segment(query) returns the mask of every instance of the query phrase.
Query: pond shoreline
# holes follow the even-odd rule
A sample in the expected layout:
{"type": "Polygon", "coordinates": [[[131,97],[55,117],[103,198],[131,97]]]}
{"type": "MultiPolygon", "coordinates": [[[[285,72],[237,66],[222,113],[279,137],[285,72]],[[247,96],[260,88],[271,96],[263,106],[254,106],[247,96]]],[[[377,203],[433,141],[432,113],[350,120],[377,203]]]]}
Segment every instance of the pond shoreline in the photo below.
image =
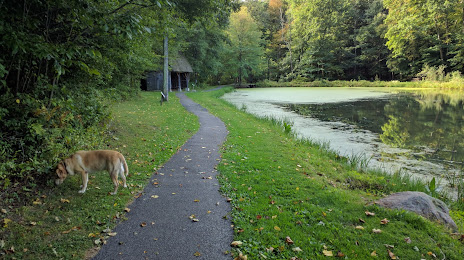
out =
{"type": "Polygon", "coordinates": [[[430,183],[434,177],[438,180],[439,188],[445,190],[450,198],[456,198],[457,194],[455,189],[450,188],[460,176],[460,171],[448,169],[443,165],[429,161],[423,161],[421,158],[427,150],[421,151],[414,151],[407,149],[390,147],[379,140],[379,135],[370,131],[359,128],[347,123],[322,121],[308,116],[302,116],[281,106],[293,102],[299,104],[310,104],[333,103],[348,101],[353,101],[372,98],[385,98],[393,93],[389,90],[374,88],[365,89],[357,88],[311,88],[291,88],[279,89],[275,88],[269,89],[260,89],[245,89],[226,94],[223,98],[240,109],[257,116],[286,122],[292,126],[292,130],[298,138],[308,139],[317,143],[327,144],[328,148],[345,157],[361,159],[370,168],[379,169],[391,174],[399,171],[425,183],[430,183]],[[303,92],[310,91],[312,95],[306,96],[303,92]],[[284,92],[294,92],[289,94],[284,92]]]}

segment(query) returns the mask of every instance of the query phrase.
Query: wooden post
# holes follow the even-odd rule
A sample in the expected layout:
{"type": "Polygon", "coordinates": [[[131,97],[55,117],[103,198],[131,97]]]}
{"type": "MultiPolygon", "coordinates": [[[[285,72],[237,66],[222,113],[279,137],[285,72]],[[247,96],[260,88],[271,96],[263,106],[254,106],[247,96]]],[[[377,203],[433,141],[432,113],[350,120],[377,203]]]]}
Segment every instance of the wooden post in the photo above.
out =
{"type": "Polygon", "coordinates": [[[169,90],[168,79],[168,75],[169,71],[168,66],[168,37],[166,33],[164,40],[164,61],[163,80],[163,97],[165,101],[168,101],[168,94],[169,90]]]}
{"type": "Polygon", "coordinates": [[[181,86],[182,88],[181,83],[181,74],[182,73],[178,72],[177,71],[178,81],[179,92],[182,92],[182,89],[181,86]]]}
{"type": "Polygon", "coordinates": [[[190,74],[188,71],[186,74],[186,83],[187,91],[191,91],[189,89],[189,87],[190,74]]]}

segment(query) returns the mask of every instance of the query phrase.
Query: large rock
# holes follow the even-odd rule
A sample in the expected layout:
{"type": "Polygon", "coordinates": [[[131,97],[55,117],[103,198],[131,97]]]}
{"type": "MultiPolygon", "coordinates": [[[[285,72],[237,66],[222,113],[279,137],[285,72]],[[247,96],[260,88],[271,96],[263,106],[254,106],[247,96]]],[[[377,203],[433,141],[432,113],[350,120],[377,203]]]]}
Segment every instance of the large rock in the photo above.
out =
{"type": "Polygon", "coordinates": [[[387,208],[396,209],[402,209],[414,212],[420,215],[433,221],[438,221],[456,230],[457,226],[450,216],[449,214],[449,210],[445,204],[445,203],[422,192],[414,192],[409,191],[403,192],[395,193],[385,198],[381,199],[376,202],[377,205],[387,208]]]}

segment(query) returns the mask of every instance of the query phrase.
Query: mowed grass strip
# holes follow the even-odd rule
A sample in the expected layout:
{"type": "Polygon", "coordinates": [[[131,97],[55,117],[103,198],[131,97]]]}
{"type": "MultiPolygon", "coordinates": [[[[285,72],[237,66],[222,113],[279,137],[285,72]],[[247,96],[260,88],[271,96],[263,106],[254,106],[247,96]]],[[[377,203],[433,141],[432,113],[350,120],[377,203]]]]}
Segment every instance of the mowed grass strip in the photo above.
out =
{"type": "Polygon", "coordinates": [[[387,176],[377,173],[367,173],[350,164],[347,158],[340,157],[308,141],[298,140],[287,134],[282,126],[271,121],[260,119],[239,110],[218,97],[231,89],[223,89],[219,91],[188,94],[191,98],[222,119],[230,132],[222,150],[222,161],[218,167],[223,193],[231,199],[232,210],[231,217],[234,224],[235,240],[243,243],[234,249],[234,256],[245,255],[250,259],[318,259],[332,256],[350,259],[463,259],[464,247],[459,235],[454,235],[443,226],[429,221],[417,215],[403,211],[388,210],[375,206],[372,202],[389,193],[422,186],[415,183],[407,183],[397,176],[387,176]]]}
{"type": "Polygon", "coordinates": [[[124,218],[125,209],[129,203],[139,196],[145,186],[149,185],[148,180],[158,167],[166,161],[197,131],[199,126],[197,118],[185,110],[174,95],[170,95],[170,101],[161,106],[159,102],[160,94],[156,92],[143,92],[140,97],[130,101],[117,104],[112,107],[113,117],[110,127],[110,140],[106,146],[97,148],[118,150],[124,155],[127,161],[130,173],[127,179],[128,188],[119,187],[118,194],[113,197],[107,193],[113,190],[111,180],[107,172],[95,173],[90,176],[88,189],[84,195],[78,193],[81,182],[81,176],[69,176],[62,185],[49,187],[41,192],[33,202],[24,207],[3,209],[1,213],[0,240],[2,254],[0,258],[5,259],[82,259],[96,252],[95,248],[101,245],[108,236],[113,235],[111,229],[124,218]]]}

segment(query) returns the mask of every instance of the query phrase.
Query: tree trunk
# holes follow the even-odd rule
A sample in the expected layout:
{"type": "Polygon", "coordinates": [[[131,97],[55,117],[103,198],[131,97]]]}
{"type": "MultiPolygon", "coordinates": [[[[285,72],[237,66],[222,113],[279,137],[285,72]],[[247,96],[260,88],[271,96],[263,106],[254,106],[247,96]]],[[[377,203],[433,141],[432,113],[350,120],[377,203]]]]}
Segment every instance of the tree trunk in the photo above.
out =
{"type": "Polygon", "coordinates": [[[168,65],[168,38],[167,33],[164,39],[164,61],[163,80],[163,97],[164,101],[168,101],[168,94],[169,90],[168,81],[168,72],[169,74],[168,65]]]}

